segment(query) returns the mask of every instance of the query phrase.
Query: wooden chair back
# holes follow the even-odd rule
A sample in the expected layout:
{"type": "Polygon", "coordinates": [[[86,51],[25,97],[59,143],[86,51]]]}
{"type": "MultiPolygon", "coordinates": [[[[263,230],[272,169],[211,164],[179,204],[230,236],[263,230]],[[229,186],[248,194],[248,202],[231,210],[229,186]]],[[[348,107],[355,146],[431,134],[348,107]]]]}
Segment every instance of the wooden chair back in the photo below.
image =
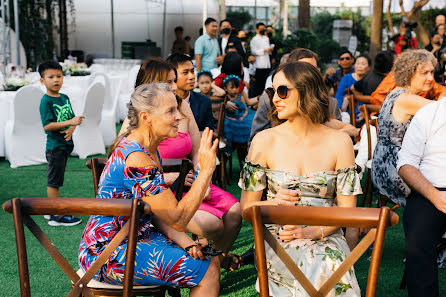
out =
{"type": "Polygon", "coordinates": [[[367,249],[374,242],[368,277],[368,283],[366,293],[367,297],[375,296],[379,270],[382,254],[385,234],[387,226],[392,226],[398,223],[398,215],[392,212],[386,206],[380,209],[374,208],[315,207],[309,206],[275,206],[266,205],[250,207],[243,212],[243,217],[251,223],[253,228],[258,273],[261,297],[269,297],[269,292],[264,240],[268,243],[296,279],[311,297],[322,297],[327,295],[341,278],[354,264],[367,249]],[[290,257],[264,224],[327,226],[366,228],[372,228],[369,232],[325,283],[317,290],[290,257]]]}
{"type": "Polygon", "coordinates": [[[225,111],[225,105],[227,101],[227,96],[225,96],[224,100],[220,106],[218,117],[217,128],[216,133],[219,139],[223,138],[224,129],[225,111]]]}
{"type": "MultiPolygon", "coordinates": [[[[163,172],[179,172],[180,174],[177,180],[176,185],[176,198],[179,202],[181,200],[184,190],[185,190],[184,185],[185,180],[188,173],[193,167],[193,165],[191,161],[187,159],[163,159],[163,172]]],[[[92,172],[94,189],[96,198],[97,194],[100,177],[107,161],[107,158],[92,158],[86,162],[86,165],[92,172]]]]}
{"type": "Polygon", "coordinates": [[[356,120],[355,109],[356,105],[354,95],[348,87],[347,95],[349,100],[349,107],[350,121],[352,125],[356,127],[356,120]]]}
{"type": "Polygon", "coordinates": [[[371,121],[369,117],[369,114],[365,104],[361,106],[360,105],[360,110],[362,113],[364,117],[367,134],[368,150],[368,159],[369,161],[372,157],[372,146],[371,133],[370,129],[371,121]]]}
{"type": "MultiPolygon", "coordinates": [[[[111,296],[133,296],[133,281],[137,235],[140,217],[150,214],[150,206],[140,199],[107,199],[85,198],[15,198],[4,203],[2,207],[6,211],[13,214],[14,226],[16,238],[20,282],[21,296],[26,297],[31,296],[26,245],[25,240],[24,224],[28,228],[72,282],[73,286],[67,297],[104,295],[111,296]],[[31,217],[31,215],[97,215],[130,217],[125,224],[82,277],[80,277],[47,236],[31,217]],[[126,255],[123,289],[118,291],[110,289],[99,289],[89,288],[87,285],[97,272],[106,262],[114,251],[128,235],[128,243],[126,255]]],[[[159,286],[138,291],[138,295],[148,296],[164,294],[167,288],[159,286]]]]}

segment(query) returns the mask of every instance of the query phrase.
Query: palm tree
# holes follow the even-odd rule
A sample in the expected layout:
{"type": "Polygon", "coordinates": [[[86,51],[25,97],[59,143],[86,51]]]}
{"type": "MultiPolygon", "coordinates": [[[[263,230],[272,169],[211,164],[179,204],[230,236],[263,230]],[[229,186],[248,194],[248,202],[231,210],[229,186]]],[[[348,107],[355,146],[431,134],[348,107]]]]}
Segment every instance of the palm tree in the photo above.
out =
{"type": "Polygon", "coordinates": [[[299,28],[305,28],[309,29],[310,27],[310,0],[299,0],[299,7],[298,20],[299,28]]]}

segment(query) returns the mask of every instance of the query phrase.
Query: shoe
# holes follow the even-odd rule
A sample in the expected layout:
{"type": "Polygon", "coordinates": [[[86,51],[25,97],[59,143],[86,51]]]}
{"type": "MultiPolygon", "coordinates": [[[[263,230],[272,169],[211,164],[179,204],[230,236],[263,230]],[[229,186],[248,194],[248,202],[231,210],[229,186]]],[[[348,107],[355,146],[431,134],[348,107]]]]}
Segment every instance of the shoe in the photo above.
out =
{"type": "Polygon", "coordinates": [[[51,219],[51,216],[49,215],[44,215],[44,217],[43,215],[44,219],[49,220],[51,219]]]}
{"type": "Polygon", "coordinates": [[[51,217],[48,223],[51,226],[74,226],[79,224],[83,221],[80,219],[70,215],[66,215],[64,216],[59,216],[61,217],[55,216],[51,216],[51,217]]]}

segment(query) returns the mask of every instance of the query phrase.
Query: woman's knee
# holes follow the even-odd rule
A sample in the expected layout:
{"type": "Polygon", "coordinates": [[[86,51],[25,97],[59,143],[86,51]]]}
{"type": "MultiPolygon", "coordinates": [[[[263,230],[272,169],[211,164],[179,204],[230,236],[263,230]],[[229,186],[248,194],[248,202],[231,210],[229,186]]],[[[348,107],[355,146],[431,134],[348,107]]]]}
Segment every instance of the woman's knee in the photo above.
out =
{"type": "Polygon", "coordinates": [[[240,203],[238,202],[233,205],[223,217],[224,224],[230,224],[233,226],[241,226],[242,222],[241,209],[240,203]]]}
{"type": "MultiPolygon", "coordinates": [[[[188,227],[193,227],[189,229],[199,229],[202,234],[198,234],[212,239],[219,236],[223,234],[224,228],[223,221],[217,217],[211,214],[204,211],[197,211],[192,220],[191,223],[188,227]]],[[[191,230],[193,233],[197,231],[191,230]]]]}

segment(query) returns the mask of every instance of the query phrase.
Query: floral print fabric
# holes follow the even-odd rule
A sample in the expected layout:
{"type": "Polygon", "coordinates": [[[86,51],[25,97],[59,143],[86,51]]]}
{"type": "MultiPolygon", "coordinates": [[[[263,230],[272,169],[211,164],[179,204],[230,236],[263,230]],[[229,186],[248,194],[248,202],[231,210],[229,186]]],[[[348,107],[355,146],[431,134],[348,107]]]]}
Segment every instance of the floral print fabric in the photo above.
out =
{"type": "MultiPolygon", "coordinates": [[[[267,199],[272,200],[280,188],[297,190],[302,197],[297,204],[311,206],[332,207],[336,195],[356,195],[362,193],[358,174],[353,167],[331,171],[318,172],[302,176],[289,172],[269,169],[257,164],[246,162],[240,176],[239,185],[243,190],[254,191],[260,191],[267,188],[267,199]]],[[[341,230],[333,234],[326,236],[326,241],[306,239],[296,239],[288,242],[280,243],[283,247],[314,286],[318,290],[340,265],[350,252],[349,248],[341,230]]],[[[309,296],[270,247],[265,243],[266,256],[270,291],[270,296],[309,296]]],[[[361,296],[354,270],[350,269],[341,279],[327,296],[341,296],[346,297],[361,296]]],[[[266,225],[273,235],[280,231],[281,225],[266,225]]]]}
{"type": "MultiPolygon", "coordinates": [[[[135,266],[134,285],[165,285],[177,287],[192,287],[198,284],[206,272],[210,261],[195,260],[164,235],[158,232],[151,224],[151,217],[145,217],[140,219],[135,260],[135,266]]],[[[167,189],[164,181],[162,172],[155,166],[147,167],[125,167],[125,160],[131,152],[142,151],[151,157],[149,153],[139,144],[124,138],[113,152],[104,168],[100,180],[97,198],[108,199],[133,199],[160,194],[167,189]]],[[[99,216],[95,215],[90,217],[83,234],[79,249],[79,264],[84,271],[88,269],[118,232],[122,229],[128,218],[124,217],[99,216]]],[[[99,281],[114,284],[122,284],[124,276],[127,242],[127,237],[111,256],[107,263],[103,265],[95,277],[99,281]]]]}

